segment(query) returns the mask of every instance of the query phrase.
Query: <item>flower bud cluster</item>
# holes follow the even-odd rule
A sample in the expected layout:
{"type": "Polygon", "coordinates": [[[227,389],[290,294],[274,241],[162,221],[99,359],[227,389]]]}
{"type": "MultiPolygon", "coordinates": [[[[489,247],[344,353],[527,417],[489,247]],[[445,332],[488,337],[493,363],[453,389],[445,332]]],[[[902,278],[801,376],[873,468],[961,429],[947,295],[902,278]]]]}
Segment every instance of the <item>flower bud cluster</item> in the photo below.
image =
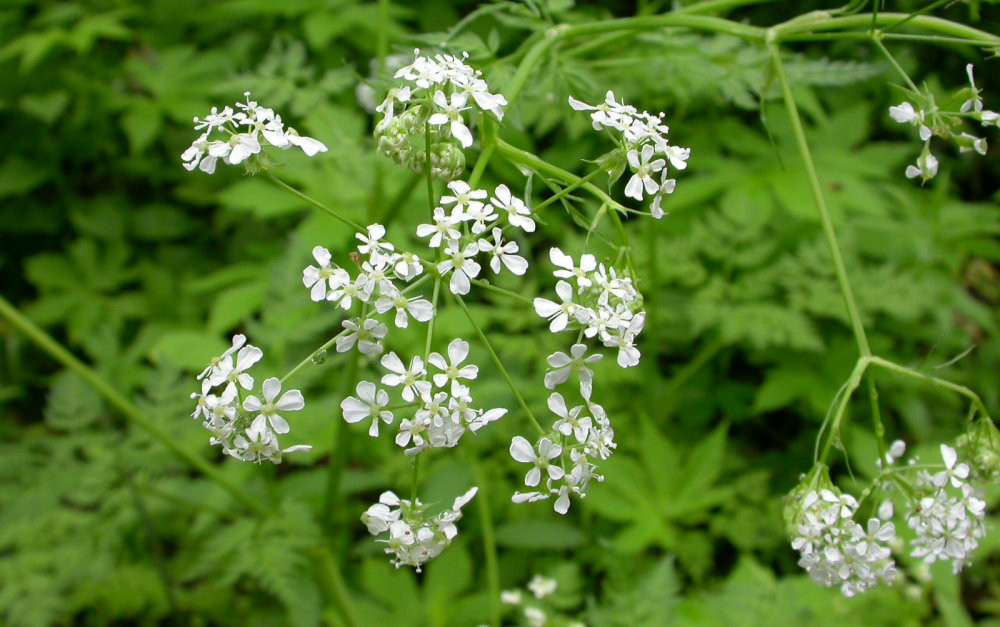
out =
{"type": "Polygon", "coordinates": [[[967,132],[955,133],[953,127],[962,125],[964,117],[979,122],[983,127],[1000,126],[1000,114],[985,109],[979,90],[975,85],[972,64],[968,64],[966,69],[970,87],[959,90],[952,99],[957,107],[959,100],[964,99],[957,112],[947,107],[939,107],[930,91],[918,92],[908,91],[910,98],[916,105],[908,101],[889,108],[890,117],[898,123],[912,125],[918,129],[919,138],[925,143],[915,165],[908,165],[905,172],[907,178],[920,178],[924,183],[938,173],[939,161],[930,151],[930,139],[935,136],[953,141],[962,153],[973,151],[985,156],[987,149],[987,142],[985,138],[978,137],[967,132]]]}
{"type": "Polygon", "coordinates": [[[551,248],[550,259],[557,268],[553,274],[557,278],[556,293],[561,302],[535,297],[533,304],[537,315],[550,320],[549,330],[556,334],[566,329],[582,328],[585,338],[597,338],[607,347],[618,349],[617,363],[623,368],[637,366],[641,355],[634,342],[644,327],[645,314],[642,310],[642,297],[635,288],[630,277],[623,273],[620,277],[615,267],[607,267],[590,254],[582,255],[578,264],[558,248],[551,248]]]}
{"type": "Polygon", "coordinates": [[[251,171],[267,167],[268,163],[264,158],[262,148],[268,145],[285,150],[295,146],[311,157],[320,152],[326,152],[327,148],[323,143],[313,138],[300,136],[294,128],[285,127],[280,115],[250,99],[250,92],[245,92],[246,103],[235,102],[236,110],[228,106],[220,112],[215,106],[204,119],[194,117],[194,129],[204,131],[181,156],[185,168],[190,171],[197,168],[208,174],[214,173],[218,159],[229,165],[237,165],[244,162],[251,171]]]}
{"type": "Polygon", "coordinates": [[[276,434],[286,434],[290,430],[287,420],[280,414],[303,409],[304,405],[302,394],[297,390],[290,390],[281,395],[281,382],[276,378],[268,378],[262,383],[261,396],[249,395],[244,398],[241,390],[254,390],[254,379],[247,371],[263,357],[263,351],[247,343],[244,335],[235,335],[230,348],[214,360],[196,377],[202,381],[201,392],[190,395],[198,401],[192,417],[203,420],[203,426],[211,432],[210,444],[221,446],[224,453],[240,460],[259,463],[264,460],[277,464],[281,462],[283,454],[311,450],[311,445],[297,445],[281,450],[276,434]]]}
{"type": "Polygon", "coordinates": [[[416,49],[414,62],[397,70],[394,77],[405,81],[404,85],[391,89],[386,98],[375,110],[383,115],[375,128],[375,136],[379,150],[395,161],[417,172],[425,172],[429,152],[431,173],[437,178],[451,180],[458,178],[465,167],[464,149],[472,146],[473,138],[465,112],[476,109],[491,113],[500,120],[507,102],[503,95],[491,93],[480,72],[465,63],[467,52],[460,58],[450,55],[422,56],[416,49]]]}
{"type": "Polygon", "coordinates": [[[666,136],[670,128],[662,123],[664,113],[654,114],[638,110],[633,106],[617,102],[613,91],[607,91],[605,102],[593,106],[569,96],[569,105],[576,111],[591,111],[592,127],[598,131],[609,128],[619,132],[614,137],[619,149],[598,160],[615,181],[621,176],[626,163],[633,174],[626,185],[625,195],[640,201],[647,195],[652,196],[651,215],[658,220],[664,215],[661,205],[663,196],[673,193],[677,180],[668,177],[667,161],[676,170],[685,170],[691,149],[672,145],[666,136]],[[664,157],[654,159],[658,154],[664,157]]]}
{"type": "Polygon", "coordinates": [[[519,248],[517,241],[504,238],[504,230],[511,227],[533,233],[536,227],[531,211],[524,201],[513,195],[506,185],[498,185],[491,196],[484,190],[473,190],[465,181],[452,181],[447,185],[452,195],[441,196],[439,207],[434,208],[431,223],[418,225],[416,232],[418,237],[429,238],[428,247],[440,250],[440,261],[435,265],[440,276],[450,275],[449,288],[452,293],[459,295],[469,294],[470,280],[478,277],[482,266],[474,260],[479,253],[488,253],[490,269],[498,275],[503,267],[515,275],[524,275],[528,268],[528,261],[518,254],[519,248]],[[491,236],[483,237],[488,231],[491,236]]]}
{"type": "Polygon", "coordinates": [[[360,518],[371,534],[377,536],[388,533],[388,540],[379,540],[386,543],[385,553],[393,556],[392,563],[398,568],[403,565],[414,566],[419,573],[423,564],[437,556],[449,546],[458,533],[456,522],[462,518],[462,508],[476,495],[478,488],[474,487],[454,500],[452,507],[434,516],[427,516],[426,506],[417,499],[411,501],[398,498],[393,492],[387,491],[380,496],[379,502],[371,506],[360,518]]]}

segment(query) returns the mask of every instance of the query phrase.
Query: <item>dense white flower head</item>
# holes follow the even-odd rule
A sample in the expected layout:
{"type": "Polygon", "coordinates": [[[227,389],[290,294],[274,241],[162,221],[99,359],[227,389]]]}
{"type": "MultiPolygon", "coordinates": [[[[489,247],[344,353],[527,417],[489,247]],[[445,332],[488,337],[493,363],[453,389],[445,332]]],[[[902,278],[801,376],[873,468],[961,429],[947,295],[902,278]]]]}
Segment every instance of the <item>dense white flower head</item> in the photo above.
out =
{"type": "Polygon", "coordinates": [[[289,433],[290,427],[283,414],[303,409],[305,402],[299,390],[289,390],[281,394],[282,383],[274,377],[263,380],[260,397],[252,393],[241,401],[240,390],[253,390],[254,379],[247,371],[263,357],[263,351],[247,343],[244,335],[235,335],[231,346],[220,356],[213,359],[209,365],[198,377],[202,381],[201,392],[190,395],[198,401],[191,417],[203,420],[202,425],[211,433],[210,444],[221,446],[224,453],[240,460],[258,463],[265,460],[276,464],[281,462],[283,454],[310,450],[311,446],[299,445],[281,449],[276,435],[289,433]]]}
{"type": "Polygon", "coordinates": [[[361,517],[371,534],[376,536],[388,533],[387,539],[379,541],[386,544],[385,553],[392,556],[392,564],[398,568],[404,565],[412,566],[420,573],[424,564],[438,555],[449,546],[458,533],[457,523],[462,517],[462,509],[476,495],[478,488],[474,487],[455,499],[451,507],[434,516],[427,515],[427,506],[419,500],[411,501],[398,498],[392,491],[383,493],[376,504],[372,505],[361,517]]]}
{"type": "Polygon", "coordinates": [[[205,118],[194,117],[194,129],[204,131],[181,156],[185,168],[190,171],[197,168],[208,174],[213,174],[219,160],[228,165],[237,165],[260,153],[268,145],[285,150],[295,146],[311,157],[328,149],[323,143],[313,138],[301,136],[292,128],[286,128],[280,115],[250,99],[250,92],[245,92],[246,103],[235,103],[236,110],[227,106],[220,112],[215,106],[205,118]]]}
{"type": "Polygon", "coordinates": [[[641,201],[646,197],[651,197],[651,215],[658,219],[664,215],[661,205],[664,196],[674,192],[676,180],[668,177],[667,162],[675,170],[685,170],[691,149],[670,144],[667,138],[669,127],[662,123],[663,113],[655,115],[617,101],[613,92],[608,90],[604,102],[593,106],[569,96],[569,103],[573,110],[590,112],[593,128],[598,131],[610,129],[618,148],[612,159],[601,159],[613,178],[620,176],[623,168],[627,165],[632,174],[625,187],[626,196],[641,201]]]}

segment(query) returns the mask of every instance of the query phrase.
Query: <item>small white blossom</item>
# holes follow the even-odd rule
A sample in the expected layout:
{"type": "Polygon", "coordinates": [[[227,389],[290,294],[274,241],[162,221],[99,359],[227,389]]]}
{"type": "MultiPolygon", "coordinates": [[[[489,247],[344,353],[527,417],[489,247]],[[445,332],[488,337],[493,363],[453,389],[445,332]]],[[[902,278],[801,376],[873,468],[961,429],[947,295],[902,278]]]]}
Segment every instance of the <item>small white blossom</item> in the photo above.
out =
{"type": "Polygon", "coordinates": [[[380,420],[386,424],[391,424],[394,418],[392,412],[384,409],[390,401],[386,390],[378,390],[373,382],[361,381],[356,387],[357,397],[349,396],[341,402],[344,420],[349,423],[353,424],[370,418],[372,422],[369,429],[369,436],[378,437],[380,420]]]}

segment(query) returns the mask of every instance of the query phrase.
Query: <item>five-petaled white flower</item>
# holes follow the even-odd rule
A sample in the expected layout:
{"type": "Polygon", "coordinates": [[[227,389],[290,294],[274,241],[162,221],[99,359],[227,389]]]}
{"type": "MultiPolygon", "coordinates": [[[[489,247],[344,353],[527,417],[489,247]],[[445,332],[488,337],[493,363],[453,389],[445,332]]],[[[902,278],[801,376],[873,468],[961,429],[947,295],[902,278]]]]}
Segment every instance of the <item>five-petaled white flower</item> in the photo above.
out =
{"type": "Polygon", "coordinates": [[[563,477],[565,473],[564,469],[558,465],[550,462],[561,454],[562,450],[561,446],[554,443],[546,437],[541,438],[538,443],[538,451],[537,456],[534,448],[523,436],[514,436],[510,448],[510,453],[513,459],[519,462],[533,464],[533,466],[524,477],[525,485],[532,487],[539,485],[542,470],[547,472],[549,479],[555,481],[563,477]]]}
{"type": "Polygon", "coordinates": [[[431,387],[430,382],[420,379],[427,373],[422,358],[418,356],[414,356],[408,369],[395,352],[391,352],[381,358],[381,365],[391,372],[383,376],[381,380],[382,384],[392,387],[403,386],[401,396],[405,402],[412,402],[418,395],[422,396],[430,391],[431,387]]]}
{"type": "Polygon", "coordinates": [[[469,97],[463,93],[453,93],[449,100],[445,93],[439,90],[433,95],[433,102],[441,110],[428,117],[427,124],[438,126],[448,124],[451,134],[459,141],[463,148],[469,148],[473,142],[473,137],[460,112],[469,108],[465,106],[469,97]]]}
{"type": "Polygon", "coordinates": [[[625,190],[625,195],[638,200],[642,200],[644,188],[646,193],[651,195],[659,192],[660,184],[654,178],[654,174],[663,170],[666,164],[665,159],[657,159],[650,161],[654,154],[655,150],[652,144],[646,144],[641,148],[641,153],[635,150],[630,150],[627,154],[627,160],[634,173],[627,184],[625,190]]]}
{"type": "Polygon", "coordinates": [[[581,389],[581,395],[586,399],[590,399],[592,391],[593,371],[586,366],[604,359],[602,354],[597,353],[590,356],[586,356],[587,345],[580,343],[572,345],[569,355],[559,351],[552,354],[547,358],[547,362],[552,369],[547,372],[544,379],[544,386],[550,390],[567,381],[571,373],[575,372],[579,378],[581,389]]]}
{"type": "Polygon", "coordinates": [[[519,250],[518,244],[512,240],[502,243],[502,230],[496,227],[492,228],[493,241],[482,239],[478,240],[479,251],[491,254],[490,265],[493,272],[499,274],[501,267],[501,263],[516,275],[520,276],[524,275],[528,267],[527,260],[516,254],[519,250]]]}
{"type": "Polygon", "coordinates": [[[572,318],[581,323],[585,323],[588,317],[586,311],[573,301],[574,291],[571,285],[565,281],[559,280],[556,286],[556,292],[563,303],[557,303],[553,301],[539,297],[534,299],[533,304],[536,313],[542,317],[550,320],[550,331],[556,333],[565,329],[572,318]]]}
{"type": "Polygon", "coordinates": [[[432,379],[436,387],[444,387],[450,380],[454,394],[458,384],[458,379],[474,380],[478,375],[478,366],[472,364],[461,366],[462,362],[466,359],[469,353],[469,343],[459,338],[450,341],[447,349],[448,361],[439,353],[431,353],[427,362],[442,371],[434,375],[432,379]]]}
{"type": "Polygon", "coordinates": [[[522,200],[514,196],[506,185],[502,184],[495,189],[494,194],[490,201],[494,205],[499,209],[505,211],[509,223],[514,226],[522,229],[527,232],[533,232],[535,229],[535,224],[531,217],[531,211],[522,200]]]}
{"type": "Polygon", "coordinates": [[[438,272],[442,276],[452,272],[448,287],[455,295],[464,295],[469,293],[471,285],[469,279],[477,277],[482,267],[472,258],[478,253],[478,245],[474,242],[467,244],[464,249],[460,249],[457,241],[449,240],[445,253],[446,259],[437,265],[438,272]]]}
{"type": "Polygon", "coordinates": [[[278,412],[296,411],[304,408],[304,400],[300,390],[288,390],[280,398],[276,399],[281,390],[281,384],[279,379],[272,377],[265,380],[262,385],[263,402],[253,395],[247,397],[243,403],[243,408],[250,412],[260,412],[250,427],[259,431],[266,420],[277,434],[289,433],[289,424],[278,412]]]}
{"type": "Polygon", "coordinates": [[[377,437],[379,432],[379,420],[390,425],[394,418],[392,412],[384,409],[389,403],[388,393],[384,390],[377,390],[374,383],[362,380],[356,387],[357,397],[350,396],[344,399],[341,404],[344,420],[352,424],[368,418],[373,419],[368,433],[372,437],[377,437]]]}

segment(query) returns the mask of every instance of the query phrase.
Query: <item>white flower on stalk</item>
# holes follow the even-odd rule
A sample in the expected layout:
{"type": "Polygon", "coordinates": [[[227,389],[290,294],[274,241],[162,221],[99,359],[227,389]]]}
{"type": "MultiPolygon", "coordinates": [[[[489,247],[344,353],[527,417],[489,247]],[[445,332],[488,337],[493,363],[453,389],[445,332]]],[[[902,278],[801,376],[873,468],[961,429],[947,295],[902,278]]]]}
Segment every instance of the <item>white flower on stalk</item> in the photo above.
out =
{"type": "Polygon", "coordinates": [[[552,354],[547,358],[547,362],[551,369],[545,374],[544,383],[545,387],[551,390],[567,381],[571,373],[575,373],[579,379],[581,388],[581,394],[584,398],[589,400],[592,390],[593,371],[588,368],[589,364],[595,363],[603,359],[603,355],[597,353],[586,357],[587,345],[580,343],[572,345],[569,355],[558,351],[552,354]]]}
{"type": "Polygon", "coordinates": [[[233,336],[230,348],[226,349],[220,357],[213,358],[209,364],[196,378],[198,381],[206,378],[212,379],[220,369],[223,362],[227,360],[232,354],[242,348],[246,343],[246,338],[243,334],[238,334],[233,336]]]}
{"type": "Polygon", "coordinates": [[[502,243],[502,230],[495,227],[492,229],[493,241],[482,239],[478,240],[478,249],[482,252],[491,254],[490,265],[493,272],[499,274],[501,269],[501,263],[509,269],[513,274],[521,276],[526,273],[528,266],[527,260],[516,254],[519,250],[518,243],[512,240],[502,243]]]}
{"type": "Polygon", "coordinates": [[[571,318],[584,324],[588,317],[587,311],[574,302],[574,291],[571,285],[565,281],[560,280],[556,286],[556,293],[563,302],[559,303],[543,298],[534,298],[533,306],[537,314],[542,317],[550,320],[550,331],[556,333],[565,329],[568,325],[571,318]]]}
{"type": "Polygon", "coordinates": [[[448,360],[438,353],[431,353],[428,358],[428,362],[442,372],[433,375],[432,379],[436,387],[443,387],[450,382],[454,391],[456,385],[460,385],[458,379],[472,380],[476,379],[479,371],[478,366],[471,364],[462,366],[469,353],[469,343],[457,337],[449,343],[447,350],[448,360]]]}
{"type": "Polygon", "coordinates": [[[366,274],[361,273],[352,281],[347,274],[347,280],[338,273],[337,279],[330,284],[330,289],[326,295],[326,300],[334,303],[339,307],[347,311],[351,309],[355,297],[365,303],[369,301],[374,287],[366,274]]]}
{"type": "Polygon", "coordinates": [[[405,295],[397,291],[393,296],[382,295],[375,303],[375,309],[380,315],[395,307],[396,313],[394,322],[397,328],[408,328],[408,315],[420,322],[428,322],[433,316],[433,306],[430,301],[417,297],[408,300],[405,295]]]}
{"type": "Polygon", "coordinates": [[[587,442],[592,422],[589,416],[580,417],[585,407],[581,405],[568,409],[562,394],[555,392],[549,396],[547,404],[550,411],[561,419],[553,423],[553,428],[564,436],[573,435],[579,443],[583,444],[587,442]]]}
{"type": "Polygon", "coordinates": [[[662,159],[657,159],[650,161],[655,151],[651,144],[645,144],[640,152],[635,150],[627,151],[627,160],[634,173],[627,184],[625,190],[625,195],[640,201],[643,197],[643,190],[648,194],[652,195],[659,191],[661,185],[653,178],[654,174],[664,169],[666,161],[662,159]]]}
{"type": "Polygon", "coordinates": [[[889,114],[897,123],[906,124],[911,124],[918,127],[919,136],[922,141],[928,141],[932,135],[931,129],[924,124],[926,113],[922,110],[916,110],[911,103],[905,101],[899,105],[889,107],[889,114]]]}
{"type": "Polygon", "coordinates": [[[389,403],[388,393],[384,390],[378,390],[373,382],[361,381],[356,387],[357,397],[351,396],[344,399],[341,404],[344,420],[349,423],[353,424],[369,418],[372,420],[369,430],[370,437],[378,437],[380,420],[386,424],[391,424],[394,417],[392,412],[384,409],[389,403]]]}
{"type": "Polygon", "coordinates": [[[438,264],[437,268],[439,273],[442,277],[450,272],[452,273],[449,283],[449,290],[456,295],[464,295],[469,293],[471,285],[470,279],[478,276],[481,266],[472,259],[479,252],[476,242],[467,244],[464,249],[460,249],[458,242],[449,240],[445,253],[445,260],[438,264]]]}
{"type": "Polygon", "coordinates": [[[906,178],[912,179],[919,176],[925,182],[933,177],[938,173],[938,159],[925,148],[917,160],[916,166],[912,165],[907,166],[905,173],[906,178]]]}
{"type": "Polygon", "coordinates": [[[515,436],[512,440],[509,452],[514,460],[520,462],[534,465],[526,475],[524,480],[526,486],[533,487],[540,483],[542,470],[546,472],[550,480],[554,481],[564,477],[565,471],[561,466],[550,462],[561,454],[563,448],[546,437],[541,438],[538,442],[538,451],[536,455],[535,449],[523,436],[515,436]]]}
{"type": "Polygon", "coordinates": [[[659,190],[654,197],[650,206],[651,216],[655,219],[661,219],[665,214],[661,207],[662,198],[666,195],[674,193],[676,185],[676,180],[666,178],[668,170],[664,169],[662,173],[662,177],[659,190]]]}
{"type": "Polygon", "coordinates": [[[356,343],[360,352],[373,357],[382,353],[381,341],[387,333],[387,327],[371,317],[359,322],[356,318],[343,321],[343,327],[349,332],[336,339],[336,351],[342,353],[351,350],[356,343]]]}
{"type": "Polygon", "coordinates": [[[961,105],[960,112],[965,113],[970,111],[975,112],[981,112],[983,109],[983,101],[980,95],[980,91],[975,85],[973,73],[974,68],[973,64],[967,64],[966,70],[970,85],[972,96],[961,105]]]}
{"type": "Polygon", "coordinates": [[[301,410],[304,406],[304,400],[300,390],[289,390],[278,398],[281,388],[280,380],[273,377],[265,380],[262,385],[263,402],[254,395],[248,396],[243,403],[243,408],[249,412],[258,412],[258,415],[250,426],[258,430],[266,421],[277,434],[289,433],[289,424],[278,412],[284,412],[301,410]]]}
{"type": "Polygon", "coordinates": [[[476,202],[471,202],[461,215],[461,220],[465,222],[471,222],[471,229],[472,233],[477,235],[483,233],[487,227],[500,217],[495,211],[493,205],[476,202]]]}
{"type": "Polygon", "coordinates": [[[469,148],[473,142],[472,134],[462,118],[461,112],[468,109],[466,105],[468,97],[462,93],[453,93],[449,100],[445,93],[439,90],[433,95],[433,102],[441,110],[428,117],[427,124],[438,126],[449,124],[449,129],[453,137],[459,141],[463,148],[469,148]]]}
{"type": "Polygon", "coordinates": [[[945,466],[945,470],[934,475],[932,479],[933,484],[939,488],[943,487],[946,483],[950,482],[952,486],[956,488],[960,487],[969,476],[970,470],[968,465],[964,463],[956,465],[957,459],[957,453],[954,449],[944,444],[940,444],[940,450],[945,466]]]}
{"type": "Polygon", "coordinates": [[[452,81],[462,90],[462,93],[467,94],[472,97],[478,107],[484,111],[490,111],[501,121],[503,117],[503,112],[502,107],[508,104],[506,98],[501,94],[493,94],[489,92],[487,83],[481,79],[470,77],[461,77],[460,79],[452,81]]]}
{"type": "Polygon", "coordinates": [[[367,234],[356,233],[355,237],[363,243],[357,247],[360,253],[374,255],[380,253],[387,253],[391,252],[395,249],[391,243],[381,241],[386,234],[385,226],[376,223],[366,226],[367,234]]]}
{"type": "Polygon", "coordinates": [[[390,121],[394,116],[394,110],[395,102],[407,102],[410,100],[411,92],[409,85],[397,88],[391,88],[388,92],[385,100],[375,108],[376,112],[382,113],[386,122],[390,121]]]}
{"type": "Polygon", "coordinates": [[[535,224],[531,217],[531,211],[522,200],[514,196],[506,185],[500,184],[495,190],[490,202],[499,209],[506,212],[508,221],[511,225],[522,229],[527,232],[534,232],[535,228],[535,224]]]}
{"type": "Polygon", "coordinates": [[[528,590],[532,592],[536,599],[541,599],[555,592],[557,588],[557,583],[555,579],[544,577],[540,575],[535,575],[527,585],[528,590]]]}
{"type": "Polygon", "coordinates": [[[581,256],[579,267],[576,266],[572,257],[564,253],[558,247],[552,247],[549,252],[549,256],[552,263],[560,269],[554,271],[553,275],[558,278],[569,279],[574,279],[581,290],[592,285],[592,281],[587,275],[593,272],[597,266],[596,256],[589,254],[585,254],[581,256]]]}
{"type": "Polygon", "coordinates": [[[642,355],[634,343],[636,338],[643,328],[645,320],[645,312],[641,312],[633,316],[628,326],[620,335],[607,338],[604,342],[606,346],[611,347],[618,348],[619,352],[616,360],[621,368],[635,367],[639,362],[642,355]]]}
{"type": "Polygon", "coordinates": [[[478,189],[476,190],[471,189],[467,182],[459,180],[454,180],[447,184],[448,189],[455,195],[442,195],[440,199],[441,206],[455,204],[451,209],[451,216],[456,219],[460,219],[465,213],[466,209],[472,206],[477,206],[481,207],[487,196],[487,191],[478,189]]]}
{"type": "Polygon", "coordinates": [[[388,491],[381,494],[378,503],[372,505],[368,509],[361,517],[362,522],[366,525],[370,534],[374,535],[378,535],[388,530],[390,525],[400,519],[400,511],[398,508],[400,503],[398,498],[392,491],[388,491]],[[398,509],[391,509],[394,507],[398,509]]]}
{"type": "Polygon", "coordinates": [[[404,251],[397,254],[392,261],[393,271],[399,279],[406,281],[410,281],[417,277],[423,270],[423,265],[420,259],[414,252],[404,251]]]}
{"type": "Polygon", "coordinates": [[[414,356],[408,369],[394,351],[381,358],[381,365],[391,372],[383,376],[381,380],[382,384],[392,387],[403,386],[401,396],[404,401],[411,402],[418,396],[422,396],[430,391],[431,387],[430,382],[420,379],[426,375],[426,370],[422,359],[418,356],[414,356]]]}
{"type": "Polygon", "coordinates": [[[303,284],[310,289],[310,296],[312,300],[318,302],[326,299],[327,290],[337,290],[350,282],[350,275],[344,270],[331,264],[332,257],[328,249],[321,246],[315,246],[311,252],[319,267],[309,265],[303,271],[303,284]]]}
{"type": "Polygon", "coordinates": [[[433,224],[421,224],[417,226],[416,233],[417,237],[431,237],[428,246],[431,248],[437,248],[441,245],[442,241],[460,240],[461,234],[455,227],[458,223],[458,219],[454,217],[446,215],[443,208],[438,207],[434,209],[432,218],[433,224]]]}
{"type": "Polygon", "coordinates": [[[248,344],[239,349],[234,362],[230,355],[221,361],[208,380],[209,384],[213,387],[226,383],[226,387],[223,393],[224,395],[236,390],[237,384],[245,390],[252,389],[254,382],[253,377],[245,372],[260,360],[263,356],[263,352],[257,347],[248,344]]]}

